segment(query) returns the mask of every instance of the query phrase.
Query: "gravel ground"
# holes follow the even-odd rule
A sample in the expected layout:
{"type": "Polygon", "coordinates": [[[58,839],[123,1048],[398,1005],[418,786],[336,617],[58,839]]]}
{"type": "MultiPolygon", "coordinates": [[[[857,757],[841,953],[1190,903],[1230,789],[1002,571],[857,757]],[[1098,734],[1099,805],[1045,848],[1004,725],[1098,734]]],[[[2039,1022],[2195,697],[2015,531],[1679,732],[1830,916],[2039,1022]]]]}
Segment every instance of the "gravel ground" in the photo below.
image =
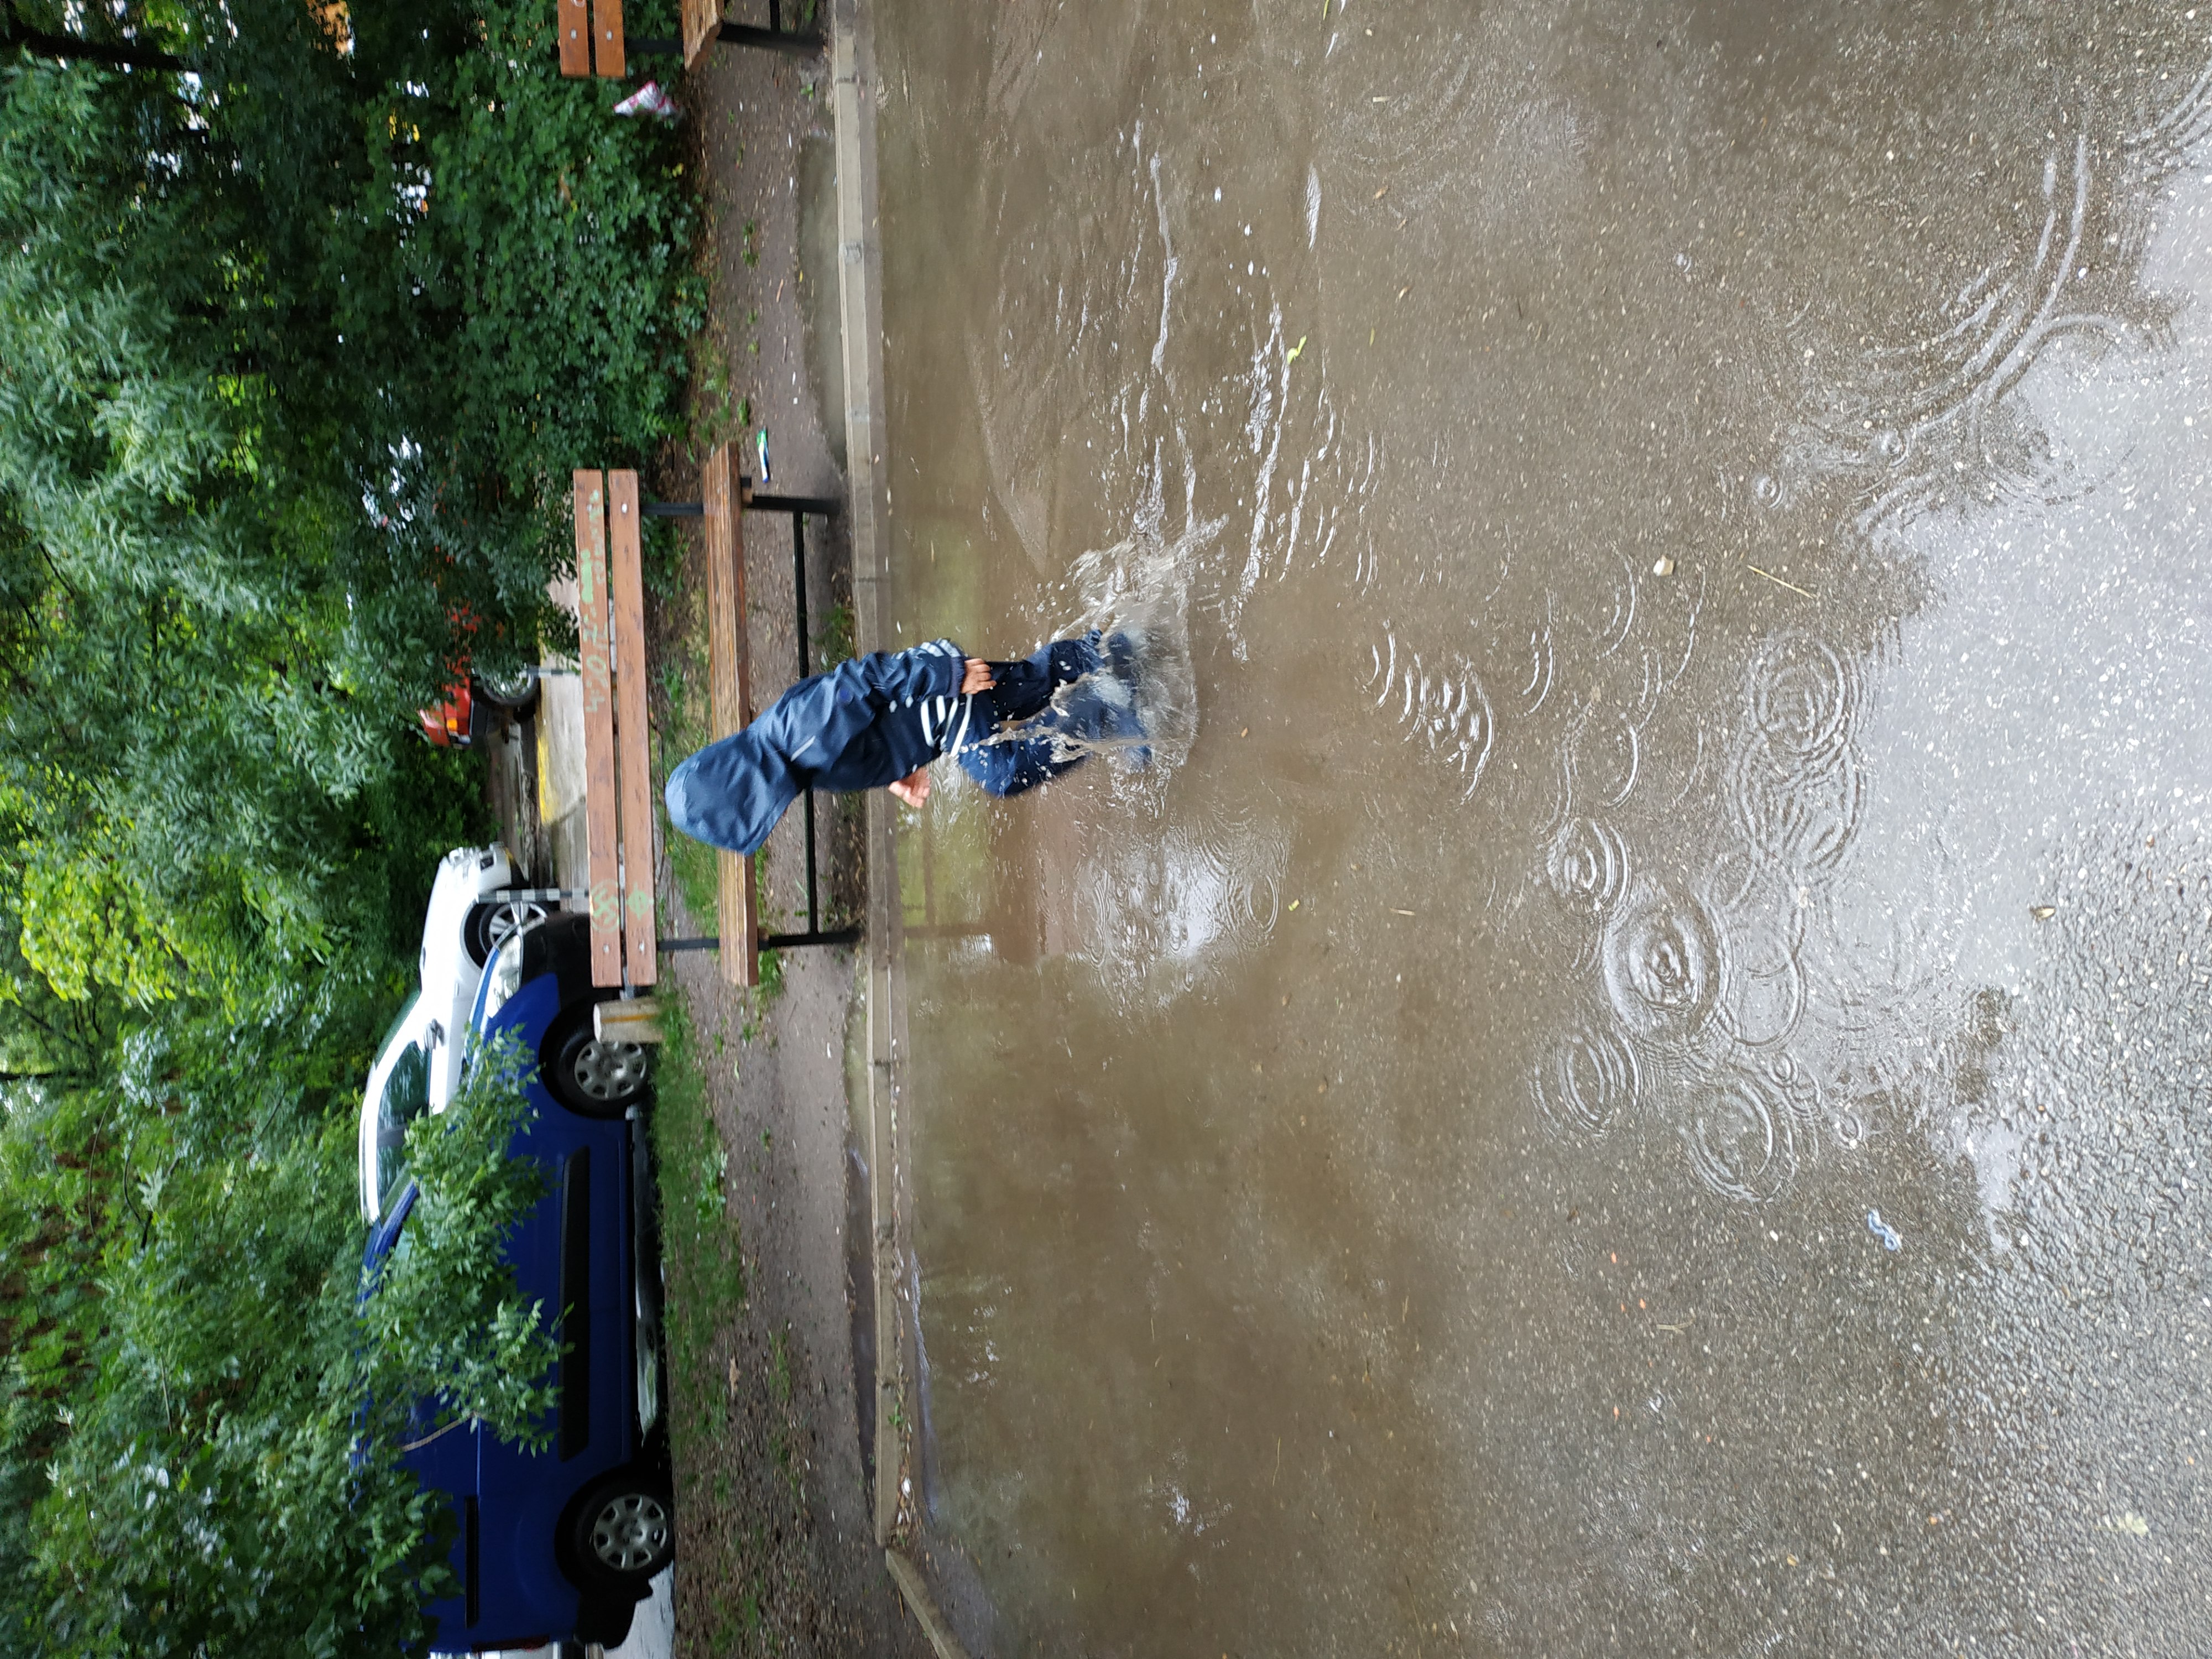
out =
{"type": "MultiPolygon", "coordinates": [[[[927,1655],[930,1649],[891,1583],[872,1534],[869,1482],[873,1417],[865,1166],[848,1103],[848,1046],[864,1044],[850,950],[788,951],[769,985],[751,992],[725,985],[712,952],[664,957],[663,992],[679,992],[684,1011],[665,1062],[659,1121],[671,1304],[671,1385],[681,1544],[672,1594],[675,1654],[927,1655]]],[[[709,210],[704,270],[712,284],[711,325],[693,356],[694,444],[738,439],[758,486],[757,432],[767,431],[775,493],[842,496],[842,392],[837,343],[834,147],[828,105],[829,61],[726,49],[678,90],[709,210]]],[[[648,599],[653,717],[663,770],[700,740],[705,698],[704,574],[696,532],[691,535],[675,583],[648,599]]],[[[744,520],[752,702],[763,707],[799,671],[790,523],[753,514],[744,520]]],[[[538,879],[581,885],[576,853],[540,823],[537,732],[494,751],[489,787],[514,848],[538,879]]],[[[806,525],[811,667],[850,649],[849,556],[841,525],[806,525]]],[[[862,901],[857,817],[825,801],[818,830],[823,926],[857,921],[862,901]]],[[[805,924],[804,834],[795,811],[770,842],[761,908],[767,931],[805,924]]],[[[708,863],[682,845],[662,849],[665,927],[676,936],[713,932],[708,863]]],[[[673,445],[647,476],[649,495],[696,497],[698,453],[673,445]]],[[[765,24],[765,0],[732,8],[732,21],[765,24]]]]}

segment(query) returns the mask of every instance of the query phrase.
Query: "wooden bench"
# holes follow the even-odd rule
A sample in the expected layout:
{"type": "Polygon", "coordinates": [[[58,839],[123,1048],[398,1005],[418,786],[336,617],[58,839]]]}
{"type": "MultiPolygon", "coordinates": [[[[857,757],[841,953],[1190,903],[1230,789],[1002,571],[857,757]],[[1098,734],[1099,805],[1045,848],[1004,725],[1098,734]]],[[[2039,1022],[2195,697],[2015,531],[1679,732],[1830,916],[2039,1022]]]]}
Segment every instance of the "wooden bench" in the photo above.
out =
{"type": "Polygon", "coordinates": [[[586,766],[586,811],[593,983],[634,993],[654,984],[655,958],[663,951],[715,948],[730,983],[758,985],[763,950],[856,942],[861,930],[820,927],[815,805],[811,790],[803,797],[808,925],[803,933],[762,933],[754,860],[718,849],[717,934],[660,940],[654,934],[652,789],[642,620],[640,526],[647,516],[702,519],[707,558],[711,741],[741,730],[751,720],[742,513],[748,510],[789,513],[793,523],[794,592],[799,678],[811,672],[805,556],[805,519],[836,515],[842,505],[833,499],[758,495],[738,470],[737,446],[726,442],[709,454],[702,469],[700,501],[644,502],[635,471],[574,472],[586,766]]]}
{"type": "Polygon", "coordinates": [[[633,994],[656,983],[658,954],[654,911],[653,788],[644,644],[641,569],[641,501],[635,471],[577,469],[573,475],[581,699],[585,743],[586,811],[592,981],[596,988],[619,988],[633,994]]]}
{"type": "Polygon", "coordinates": [[[769,0],[770,27],[764,29],[722,21],[720,0],[680,0],[681,40],[626,36],[621,0],[556,0],[561,73],[570,77],[627,78],[629,54],[680,57],[686,70],[696,68],[711,45],[724,43],[809,56],[823,49],[823,39],[817,30],[785,31],[781,27],[781,0],[769,0]]]}

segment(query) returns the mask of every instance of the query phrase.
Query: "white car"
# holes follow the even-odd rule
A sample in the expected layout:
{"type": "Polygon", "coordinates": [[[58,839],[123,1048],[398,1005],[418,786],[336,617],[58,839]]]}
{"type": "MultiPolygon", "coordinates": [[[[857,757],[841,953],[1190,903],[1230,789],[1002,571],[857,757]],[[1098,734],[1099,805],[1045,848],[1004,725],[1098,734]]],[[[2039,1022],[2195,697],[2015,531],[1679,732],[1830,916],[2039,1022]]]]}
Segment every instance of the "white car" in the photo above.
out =
{"type": "Polygon", "coordinates": [[[426,915],[416,991],[383,1036],[368,1080],[359,1148],[365,1219],[376,1220],[387,1187],[400,1171],[405,1124],[423,1111],[441,1112],[458,1086],[471,1011],[485,963],[512,933],[544,920],[544,904],[505,897],[515,877],[507,850],[495,847],[453,849],[440,862],[426,915]]]}

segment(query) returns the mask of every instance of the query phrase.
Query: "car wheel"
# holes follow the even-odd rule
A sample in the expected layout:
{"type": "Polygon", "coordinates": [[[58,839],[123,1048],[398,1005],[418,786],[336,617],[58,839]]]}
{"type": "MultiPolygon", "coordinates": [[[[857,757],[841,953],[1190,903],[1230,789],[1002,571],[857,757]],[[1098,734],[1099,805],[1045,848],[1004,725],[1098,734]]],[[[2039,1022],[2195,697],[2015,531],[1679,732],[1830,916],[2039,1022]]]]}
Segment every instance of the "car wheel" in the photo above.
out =
{"type": "Polygon", "coordinates": [[[665,1486],[646,1472],[625,1468],[592,1485],[571,1508],[566,1522],[565,1551],[584,1588],[611,1592],[633,1600],[648,1594],[651,1579],[672,1562],[676,1550],[672,1504],[665,1486]]]}
{"type": "Polygon", "coordinates": [[[516,933],[536,926],[546,920],[548,907],[538,901],[518,902],[495,898],[473,906],[464,926],[464,945],[471,962],[479,968],[485,964],[501,945],[516,933]]]}
{"type": "Polygon", "coordinates": [[[540,1052],[541,1069],[551,1092],[566,1107],[586,1116],[617,1118],[645,1098],[650,1083],[650,1054],[643,1044],[602,1040],[594,1034],[592,1003],[583,1003],[556,1019],[540,1052]]]}
{"type": "Polygon", "coordinates": [[[477,686],[484,700],[497,705],[519,717],[529,712],[538,702],[539,685],[537,674],[529,668],[519,668],[507,673],[477,676],[477,686]]]}

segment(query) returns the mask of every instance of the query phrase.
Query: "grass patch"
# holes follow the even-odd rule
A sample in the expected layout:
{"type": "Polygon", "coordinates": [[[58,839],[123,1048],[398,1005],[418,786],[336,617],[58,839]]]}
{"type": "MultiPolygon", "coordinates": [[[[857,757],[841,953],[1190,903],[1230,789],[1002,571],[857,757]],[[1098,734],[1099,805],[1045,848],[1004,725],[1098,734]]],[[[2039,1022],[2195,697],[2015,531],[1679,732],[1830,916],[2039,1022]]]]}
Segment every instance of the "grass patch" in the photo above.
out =
{"type": "MultiPolygon", "coordinates": [[[[710,692],[708,665],[694,634],[665,641],[660,650],[659,687],[665,705],[657,734],[659,775],[663,777],[708,741],[710,692]]],[[[665,800],[656,793],[655,810],[659,817],[676,894],[694,925],[711,928],[718,919],[718,871],[715,848],[675,830],[668,821],[665,800]]]]}
{"type": "Polygon", "coordinates": [[[718,1403],[707,1395],[710,1352],[722,1322],[746,1302],[746,1285],[737,1224],[728,1212],[727,1152],[711,1112],[702,1054],[688,1008],[672,982],[659,988],[665,1040],[659,1057],[656,1104],[649,1120],[660,1187],[664,1261],[669,1285],[667,1327],[673,1410],[671,1426],[677,1455],[684,1457],[694,1433],[710,1432],[718,1403]]]}

